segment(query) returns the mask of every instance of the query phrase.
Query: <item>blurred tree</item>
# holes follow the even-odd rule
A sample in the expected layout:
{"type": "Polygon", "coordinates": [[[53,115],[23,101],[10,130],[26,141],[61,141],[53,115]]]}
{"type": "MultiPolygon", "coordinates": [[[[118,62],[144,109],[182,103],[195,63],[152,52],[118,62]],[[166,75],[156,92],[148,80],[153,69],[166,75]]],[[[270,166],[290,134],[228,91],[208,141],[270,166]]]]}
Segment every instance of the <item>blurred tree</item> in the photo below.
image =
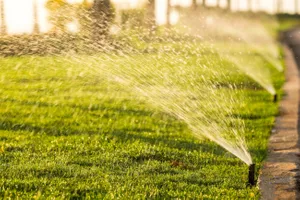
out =
{"type": "Polygon", "coordinates": [[[247,5],[248,3],[247,7],[249,11],[253,11],[252,6],[253,5],[252,2],[253,4],[252,0],[248,0],[247,5]]]}
{"type": "Polygon", "coordinates": [[[192,2],[192,6],[195,10],[196,9],[198,5],[197,4],[197,0],[193,0],[192,2]]]}
{"type": "Polygon", "coordinates": [[[7,33],[6,26],[5,16],[4,7],[4,0],[0,0],[0,21],[1,25],[0,30],[1,34],[5,34],[7,33]]]}
{"type": "Polygon", "coordinates": [[[72,6],[66,1],[68,0],[48,0],[46,3],[46,7],[49,11],[49,19],[53,26],[52,31],[56,33],[66,32],[66,26],[68,22],[72,21],[73,16],[72,16],[70,11],[72,10],[71,8],[72,6]]]}
{"type": "Polygon", "coordinates": [[[227,9],[230,10],[231,10],[232,5],[230,4],[232,4],[232,0],[227,0],[227,9]]]}
{"type": "Polygon", "coordinates": [[[154,30],[155,32],[156,27],[155,10],[155,0],[147,0],[146,11],[146,24],[149,28],[150,26],[150,32],[151,34],[154,30]]]}
{"type": "Polygon", "coordinates": [[[38,20],[38,16],[37,1],[35,0],[33,2],[33,16],[34,22],[33,33],[38,34],[40,31],[38,20]]]}
{"type": "Polygon", "coordinates": [[[281,13],[284,12],[283,5],[283,1],[281,0],[277,0],[277,13],[281,13]]]}
{"type": "Polygon", "coordinates": [[[109,32],[110,25],[112,21],[113,15],[113,11],[112,6],[109,0],[94,0],[94,2],[92,8],[93,27],[94,33],[93,32],[94,38],[94,39],[98,41],[103,39],[107,37],[109,32]]]}
{"type": "Polygon", "coordinates": [[[217,5],[220,9],[221,8],[221,4],[222,0],[218,0],[217,5]]]}
{"type": "Polygon", "coordinates": [[[76,12],[77,20],[79,24],[80,32],[84,35],[90,35],[93,25],[92,21],[91,12],[93,5],[93,3],[88,1],[89,0],[83,0],[83,2],[73,6],[76,8],[76,12]]]}
{"type": "Polygon", "coordinates": [[[206,0],[202,0],[202,3],[203,7],[206,7],[207,3],[206,5],[206,0]]]}
{"type": "Polygon", "coordinates": [[[171,25],[170,19],[171,7],[171,0],[167,0],[167,6],[166,19],[166,23],[167,27],[170,27],[171,25]]]}

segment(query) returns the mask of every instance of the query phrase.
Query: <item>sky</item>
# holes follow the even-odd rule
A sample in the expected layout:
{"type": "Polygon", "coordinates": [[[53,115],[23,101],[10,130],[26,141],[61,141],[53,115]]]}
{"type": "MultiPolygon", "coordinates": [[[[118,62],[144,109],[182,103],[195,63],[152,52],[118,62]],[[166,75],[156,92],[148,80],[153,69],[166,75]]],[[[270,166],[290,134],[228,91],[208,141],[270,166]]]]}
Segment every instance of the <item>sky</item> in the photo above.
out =
{"type": "MultiPolygon", "coordinates": [[[[4,0],[4,6],[8,33],[12,34],[23,33],[30,33],[33,29],[33,0],[4,0]]],[[[51,26],[47,19],[48,19],[47,11],[44,6],[47,0],[36,0],[38,4],[38,17],[41,31],[45,32],[50,29],[51,26]]],[[[157,23],[162,24],[166,21],[165,16],[166,4],[167,0],[156,0],[157,3],[156,8],[157,23]]],[[[275,0],[254,0],[254,9],[258,9],[258,7],[271,13],[274,9],[275,0]]],[[[140,4],[144,0],[111,0],[116,3],[121,7],[134,7],[140,4]]],[[[247,0],[233,0],[233,10],[239,9],[243,10],[247,10],[247,0]]],[[[293,12],[294,8],[294,0],[284,0],[284,8],[286,11],[293,12]]],[[[182,6],[189,6],[192,0],[172,0],[172,4],[178,4],[182,6]]],[[[217,0],[207,0],[207,4],[212,6],[216,4],[217,0]]],[[[176,13],[173,13],[173,21],[175,21],[178,16],[176,13]]],[[[70,2],[80,2],[83,0],[67,0],[70,2]]],[[[226,0],[221,0],[221,2],[225,7],[226,0]]]]}

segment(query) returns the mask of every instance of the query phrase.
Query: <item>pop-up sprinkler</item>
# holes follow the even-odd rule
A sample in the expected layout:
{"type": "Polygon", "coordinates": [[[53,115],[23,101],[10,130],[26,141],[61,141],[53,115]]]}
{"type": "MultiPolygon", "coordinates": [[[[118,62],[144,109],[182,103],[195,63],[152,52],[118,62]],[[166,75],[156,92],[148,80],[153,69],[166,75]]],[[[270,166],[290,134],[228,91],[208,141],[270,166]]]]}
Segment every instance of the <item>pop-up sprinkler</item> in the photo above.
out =
{"type": "Polygon", "coordinates": [[[278,95],[276,94],[275,93],[273,97],[273,101],[275,104],[278,100],[278,95]]]}
{"type": "Polygon", "coordinates": [[[250,186],[254,186],[255,184],[255,164],[251,164],[250,166],[249,164],[249,170],[248,179],[248,183],[250,186]]]}

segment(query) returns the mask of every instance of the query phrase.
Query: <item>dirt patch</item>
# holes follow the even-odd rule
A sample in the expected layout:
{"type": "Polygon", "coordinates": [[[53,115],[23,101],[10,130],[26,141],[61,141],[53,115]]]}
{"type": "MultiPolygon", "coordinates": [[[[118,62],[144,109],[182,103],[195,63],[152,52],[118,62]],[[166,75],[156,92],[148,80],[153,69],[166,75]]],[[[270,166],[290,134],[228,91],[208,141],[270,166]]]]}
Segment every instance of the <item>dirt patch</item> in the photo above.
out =
{"type": "Polygon", "coordinates": [[[275,132],[271,137],[269,143],[268,157],[263,166],[260,176],[259,185],[261,189],[262,199],[298,199],[299,197],[297,176],[299,176],[300,157],[299,145],[298,124],[299,102],[299,89],[300,87],[299,74],[295,58],[296,57],[288,46],[284,46],[286,68],[286,81],[284,88],[285,95],[280,104],[280,116],[276,118],[275,132]]]}

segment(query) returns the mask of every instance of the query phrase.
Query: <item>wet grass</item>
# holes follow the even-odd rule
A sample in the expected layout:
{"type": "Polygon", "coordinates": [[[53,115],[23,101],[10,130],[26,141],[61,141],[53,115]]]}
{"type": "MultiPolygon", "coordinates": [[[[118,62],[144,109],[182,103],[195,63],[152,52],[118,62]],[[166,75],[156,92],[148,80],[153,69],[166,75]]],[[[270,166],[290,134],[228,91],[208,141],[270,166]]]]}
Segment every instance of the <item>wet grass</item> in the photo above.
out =
{"type": "MultiPolygon", "coordinates": [[[[243,101],[238,101],[233,116],[242,119],[246,125],[245,137],[254,160],[259,168],[266,155],[267,143],[277,112],[277,104],[272,103],[272,97],[256,83],[244,74],[229,61],[214,53],[201,56],[189,51],[186,61],[177,59],[179,55],[168,54],[157,57],[156,53],[138,54],[129,62],[127,57],[116,56],[109,60],[106,55],[88,56],[81,55],[75,58],[26,56],[22,57],[0,58],[0,85],[0,196],[15,199],[49,198],[66,199],[182,199],[259,199],[259,191],[257,187],[247,187],[248,166],[215,144],[205,139],[201,140],[195,139],[185,123],[151,104],[128,86],[109,79],[100,69],[104,66],[117,65],[121,68],[126,64],[133,68],[142,69],[147,61],[153,61],[153,72],[156,68],[164,68],[177,75],[173,66],[178,65],[191,70],[215,84],[215,90],[222,90],[224,94],[229,93],[235,84],[238,91],[237,95],[243,96],[243,101]],[[198,67],[199,63],[208,67],[198,67]],[[78,59],[85,62],[77,62],[78,59]]],[[[275,86],[279,92],[283,81],[283,75],[275,70],[270,64],[260,59],[261,66],[270,69],[275,86]]],[[[193,77],[190,83],[201,83],[202,79],[193,77]]],[[[144,82],[154,81],[151,77],[141,77],[144,82]]],[[[204,105],[210,100],[202,99],[204,105]]],[[[183,89],[187,86],[182,83],[183,89]]]]}

